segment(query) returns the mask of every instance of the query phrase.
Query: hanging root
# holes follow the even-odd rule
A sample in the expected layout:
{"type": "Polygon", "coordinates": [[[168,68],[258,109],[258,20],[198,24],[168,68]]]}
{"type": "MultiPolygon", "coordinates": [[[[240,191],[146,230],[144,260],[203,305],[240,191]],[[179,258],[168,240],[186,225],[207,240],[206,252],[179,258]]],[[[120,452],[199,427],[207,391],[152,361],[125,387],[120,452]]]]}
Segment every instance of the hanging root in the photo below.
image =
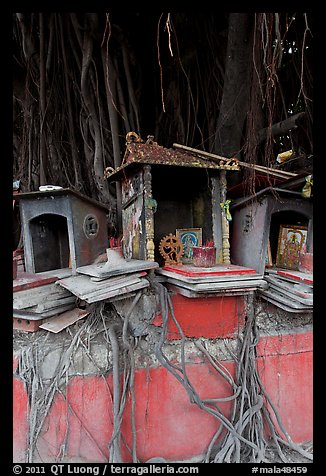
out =
{"type": "Polygon", "coordinates": [[[28,448],[26,458],[26,463],[32,463],[34,460],[34,454],[37,442],[47,416],[50,410],[55,394],[59,390],[62,383],[62,379],[68,380],[68,371],[73,353],[75,352],[80,344],[80,340],[83,336],[91,334],[93,330],[97,328],[98,320],[98,315],[94,311],[76,333],[68,347],[62,352],[59,363],[54,376],[48,382],[42,379],[42,375],[40,369],[40,363],[44,358],[42,351],[48,334],[42,334],[34,343],[26,349],[22,349],[19,359],[17,371],[18,376],[25,382],[29,399],[29,409],[28,420],[29,424],[28,441],[28,448]]]}
{"type": "MultiPolygon", "coordinates": [[[[124,318],[115,314],[112,308],[103,303],[93,306],[89,316],[73,336],[69,328],[68,331],[73,339],[62,352],[59,363],[54,376],[49,380],[42,379],[40,364],[44,359],[44,346],[49,334],[41,334],[27,349],[23,349],[20,355],[16,375],[24,381],[29,399],[29,406],[28,421],[29,425],[28,436],[28,447],[26,457],[26,463],[32,463],[35,459],[35,452],[37,448],[37,443],[57,392],[66,400],[68,411],[78,418],[78,416],[66,398],[65,392],[60,388],[68,383],[68,371],[74,355],[81,346],[98,370],[107,384],[103,369],[99,369],[90,352],[90,342],[101,332],[112,349],[113,397],[113,432],[109,446],[109,462],[122,463],[121,450],[121,439],[123,440],[126,448],[132,454],[133,462],[137,462],[136,449],[136,435],[134,419],[135,407],[134,386],[134,365],[133,348],[128,335],[128,319],[141,295],[140,291],[135,297],[127,314],[124,318]],[[121,426],[122,418],[129,390],[131,395],[132,407],[131,423],[133,432],[132,449],[129,448],[121,433],[121,426]],[[120,377],[123,372],[123,381],[120,385],[120,377]],[[122,344],[118,343],[122,340],[122,344]]],[[[80,421],[87,435],[97,446],[105,461],[107,457],[97,444],[93,437],[80,421]]],[[[57,459],[64,459],[66,441],[60,449],[57,459]]],[[[67,425],[66,438],[68,434],[68,419],[67,425]]]]}
{"type": "Polygon", "coordinates": [[[268,462],[267,451],[274,443],[280,458],[283,462],[289,462],[282,450],[281,445],[285,446],[299,453],[307,459],[312,460],[312,455],[293,442],[286,431],[276,408],[262,384],[256,365],[256,347],[259,340],[255,320],[253,294],[249,295],[247,305],[247,318],[242,338],[240,342],[239,356],[236,360],[236,380],[234,381],[231,375],[225,367],[210,356],[203,344],[196,342],[197,346],[221,376],[226,379],[233,391],[233,395],[225,398],[205,400],[201,399],[187,376],[184,351],[185,337],[183,332],[175,317],[171,299],[165,287],[158,283],[153,283],[160,298],[163,326],[161,337],[156,346],[155,353],[159,361],[185,388],[191,402],[196,404],[201,409],[214,417],[219,423],[219,427],[208,446],[203,462],[219,463],[262,462],[268,462]],[[167,324],[169,312],[181,336],[181,365],[172,364],[163,352],[163,347],[167,331],[167,324]],[[233,401],[233,407],[229,419],[218,408],[217,403],[224,401],[233,401]],[[275,416],[278,424],[286,439],[280,436],[267,407],[267,401],[275,416]],[[271,438],[268,442],[265,437],[265,422],[271,432],[271,438]],[[226,434],[219,443],[216,443],[224,430],[226,434]]]}
{"type": "MultiPolygon", "coordinates": [[[[247,301],[247,315],[245,327],[239,339],[239,349],[230,355],[237,365],[234,378],[227,368],[209,353],[204,342],[196,341],[195,345],[214,369],[229,385],[230,395],[223,398],[201,399],[187,373],[185,353],[185,336],[174,314],[171,298],[166,288],[155,280],[151,280],[151,284],[159,299],[163,321],[161,333],[154,343],[154,353],[160,364],[168,370],[186,390],[190,401],[215,419],[218,427],[207,447],[203,462],[212,463],[269,462],[268,450],[276,448],[278,456],[285,464],[289,462],[284,452],[284,446],[298,453],[308,460],[312,460],[312,455],[292,441],[283,424],[276,408],[261,381],[257,366],[256,346],[259,340],[254,309],[254,294],[249,294],[247,301]],[[181,337],[180,344],[181,354],[180,363],[172,363],[164,352],[169,314],[176,325],[181,337]],[[231,408],[228,418],[219,407],[220,402],[231,402],[231,408]],[[269,430],[270,438],[266,439],[266,430],[269,430]]],[[[72,339],[63,350],[54,376],[49,381],[42,378],[40,363],[44,358],[44,345],[49,335],[42,333],[31,346],[21,352],[17,373],[26,385],[29,398],[29,421],[28,447],[26,462],[30,463],[34,461],[39,437],[57,392],[65,399],[67,408],[67,417],[69,412],[78,417],[61,387],[68,384],[68,370],[76,352],[81,346],[102,376],[112,398],[112,418],[113,432],[108,446],[109,458],[99,449],[104,459],[112,463],[123,463],[123,449],[130,453],[133,463],[138,463],[135,418],[135,393],[134,388],[136,340],[130,332],[129,319],[143,292],[139,291],[135,296],[128,310],[124,315],[120,315],[111,304],[99,303],[93,307],[90,315],[74,334],[68,329],[72,339]],[[112,362],[106,370],[99,369],[90,352],[90,343],[98,334],[102,334],[111,350],[112,362]],[[131,404],[131,420],[132,440],[130,449],[123,435],[121,428],[125,407],[129,396],[131,404]],[[112,396],[104,372],[112,370],[113,384],[112,396]]],[[[67,419],[66,439],[60,449],[57,460],[65,456],[68,433],[68,417],[67,419]]],[[[84,429],[89,438],[96,444],[95,440],[88,430],[84,429]]]]}
{"type": "Polygon", "coordinates": [[[122,418],[126,403],[128,392],[130,392],[131,398],[131,417],[132,439],[132,450],[128,449],[132,456],[133,464],[138,462],[136,450],[135,406],[134,381],[135,364],[134,359],[134,348],[130,342],[132,336],[128,335],[129,325],[129,318],[140,298],[142,294],[140,290],[135,296],[128,311],[124,317],[120,316],[122,320],[122,327],[117,323],[109,326],[109,336],[113,354],[113,404],[114,416],[113,433],[109,445],[110,452],[109,459],[109,463],[122,463],[121,450],[121,428],[122,418]],[[122,335],[124,371],[124,379],[122,395],[120,395],[120,379],[119,356],[120,352],[116,332],[117,327],[122,335]]]}

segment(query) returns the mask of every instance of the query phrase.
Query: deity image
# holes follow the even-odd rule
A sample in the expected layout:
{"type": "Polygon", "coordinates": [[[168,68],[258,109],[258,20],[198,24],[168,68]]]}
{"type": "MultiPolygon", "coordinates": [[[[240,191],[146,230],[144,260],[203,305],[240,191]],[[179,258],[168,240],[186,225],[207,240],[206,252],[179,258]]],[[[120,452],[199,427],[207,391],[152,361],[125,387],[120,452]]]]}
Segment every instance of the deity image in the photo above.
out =
{"type": "Polygon", "coordinates": [[[302,252],[306,237],[306,230],[302,229],[298,229],[298,227],[282,227],[280,237],[278,258],[277,261],[277,266],[283,267],[291,269],[298,269],[300,259],[300,255],[302,252]]]}

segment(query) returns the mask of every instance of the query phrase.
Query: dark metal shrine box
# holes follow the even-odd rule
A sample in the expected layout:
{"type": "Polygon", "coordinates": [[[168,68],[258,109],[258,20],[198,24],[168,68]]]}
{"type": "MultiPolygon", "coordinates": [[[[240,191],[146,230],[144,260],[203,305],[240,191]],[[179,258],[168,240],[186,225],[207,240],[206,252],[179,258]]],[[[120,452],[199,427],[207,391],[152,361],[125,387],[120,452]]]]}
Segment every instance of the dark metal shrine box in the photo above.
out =
{"type": "Polygon", "coordinates": [[[216,247],[217,263],[229,263],[228,225],[225,216],[225,209],[220,205],[226,201],[226,174],[237,172],[240,168],[235,159],[212,160],[179,149],[162,147],[149,138],[146,143],[140,140],[129,141],[127,136],[126,150],[121,166],[105,174],[108,180],[121,185],[122,207],[120,211],[123,235],[122,244],[125,258],[142,259],[158,262],[160,265],[164,264],[159,253],[159,244],[162,238],[170,234],[176,234],[176,229],[202,229],[202,245],[208,240],[213,240],[216,247]]]}
{"type": "Polygon", "coordinates": [[[98,255],[105,252],[108,245],[107,218],[108,209],[99,203],[70,189],[59,189],[50,191],[22,193],[16,197],[19,202],[20,213],[23,232],[25,268],[26,272],[35,273],[66,268],[71,268],[74,275],[77,267],[91,264],[98,255]]]}
{"type": "Polygon", "coordinates": [[[254,268],[258,273],[263,274],[267,264],[277,267],[277,258],[281,240],[280,231],[284,228],[305,230],[306,236],[305,246],[308,253],[313,253],[313,204],[311,198],[303,198],[299,192],[277,188],[269,187],[252,196],[241,199],[230,208],[233,217],[231,235],[231,260],[242,266],[254,268]]]}

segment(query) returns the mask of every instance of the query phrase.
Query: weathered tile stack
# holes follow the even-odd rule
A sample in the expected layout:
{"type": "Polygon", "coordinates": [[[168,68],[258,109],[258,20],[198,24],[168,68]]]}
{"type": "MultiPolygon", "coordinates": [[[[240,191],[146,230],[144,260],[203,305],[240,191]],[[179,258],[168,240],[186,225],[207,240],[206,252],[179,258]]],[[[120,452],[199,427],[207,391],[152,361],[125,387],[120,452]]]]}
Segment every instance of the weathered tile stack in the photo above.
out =
{"type": "Polygon", "coordinates": [[[259,292],[262,297],[269,302],[289,312],[301,313],[313,310],[313,275],[299,271],[285,270],[280,269],[274,270],[270,270],[266,270],[265,279],[268,284],[268,289],[260,290],[259,292]]]}
{"type": "Polygon", "coordinates": [[[121,259],[117,265],[108,266],[108,261],[104,263],[90,265],[77,268],[78,275],[63,279],[58,282],[58,283],[79,298],[89,303],[97,302],[107,299],[126,297],[135,291],[149,286],[149,282],[145,277],[149,269],[158,268],[158,263],[140,260],[130,260],[128,261],[121,259]]]}
{"type": "Polygon", "coordinates": [[[19,278],[13,282],[13,324],[15,329],[33,332],[38,329],[44,320],[69,310],[75,307],[76,298],[72,293],[56,284],[58,277],[47,277],[43,275],[31,275],[24,278],[19,278]]]}
{"type": "Polygon", "coordinates": [[[258,273],[253,269],[230,264],[221,264],[208,268],[197,267],[192,265],[174,266],[165,266],[156,271],[168,284],[170,288],[177,285],[179,293],[187,297],[206,297],[211,294],[224,293],[241,293],[251,291],[261,288],[267,287],[266,283],[258,273]]]}
{"type": "Polygon", "coordinates": [[[82,302],[84,307],[92,303],[105,300],[115,301],[129,297],[136,291],[147,287],[151,284],[146,278],[148,270],[159,267],[156,262],[137,260],[125,260],[121,257],[114,260],[102,263],[83,266],[77,269],[77,274],[72,276],[70,269],[65,269],[42,273],[22,273],[13,282],[13,325],[14,329],[33,332],[41,327],[50,330],[48,324],[49,319],[53,320],[60,315],[64,318],[63,323],[59,322],[58,326],[53,327],[53,332],[75,322],[81,317],[78,308],[82,302]],[[73,314],[66,312],[73,309],[77,310],[73,314]],[[63,313],[68,313],[64,317],[63,313]],[[43,327],[46,322],[47,326],[43,327]]]}

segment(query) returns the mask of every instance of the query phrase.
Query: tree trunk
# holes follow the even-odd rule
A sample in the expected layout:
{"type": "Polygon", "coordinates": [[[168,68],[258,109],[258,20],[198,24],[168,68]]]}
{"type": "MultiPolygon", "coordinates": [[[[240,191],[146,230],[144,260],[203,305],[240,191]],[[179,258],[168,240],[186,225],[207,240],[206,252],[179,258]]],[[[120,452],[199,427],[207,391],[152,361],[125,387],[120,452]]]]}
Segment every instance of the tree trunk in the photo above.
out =
{"type": "Polygon", "coordinates": [[[258,133],[257,141],[259,143],[263,142],[266,138],[269,132],[272,136],[286,134],[289,130],[297,128],[297,123],[305,116],[305,112],[301,112],[294,115],[280,122],[273,124],[271,128],[267,128],[261,129],[258,133]]]}
{"type": "Polygon", "coordinates": [[[251,17],[250,13],[230,13],[228,40],[223,93],[214,144],[214,148],[213,152],[226,157],[240,157],[241,143],[241,139],[248,106],[249,86],[249,68],[252,46],[251,27],[250,29],[251,17]]]}
{"type": "MultiPolygon", "coordinates": [[[[116,106],[116,76],[113,63],[109,56],[107,56],[104,48],[102,51],[102,61],[105,78],[106,94],[112,138],[114,168],[121,166],[121,155],[119,139],[118,114],[116,106]]],[[[117,229],[119,232],[122,222],[122,214],[121,201],[122,203],[121,186],[117,180],[116,184],[117,224],[116,222],[117,229]]]]}
{"type": "Polygon", "coordinates": [[[74,175],[74,186],[79,190],[80,165],[79,163],[78,150],[75,133],[73,116],[72,109],[72,101],[70,91],[70,87],[68,75],[69,70],[68,65],[66,54],[66,49],[64,39],[64,35],[62,22],[62,18],[59,16],[60,41],[61,45],[61,49],[64,66],[64,71],[65,89],[67,101],[67,110],[69,130],[69,135],[71,147],[71,151],[73,167],[74,175]]]}

